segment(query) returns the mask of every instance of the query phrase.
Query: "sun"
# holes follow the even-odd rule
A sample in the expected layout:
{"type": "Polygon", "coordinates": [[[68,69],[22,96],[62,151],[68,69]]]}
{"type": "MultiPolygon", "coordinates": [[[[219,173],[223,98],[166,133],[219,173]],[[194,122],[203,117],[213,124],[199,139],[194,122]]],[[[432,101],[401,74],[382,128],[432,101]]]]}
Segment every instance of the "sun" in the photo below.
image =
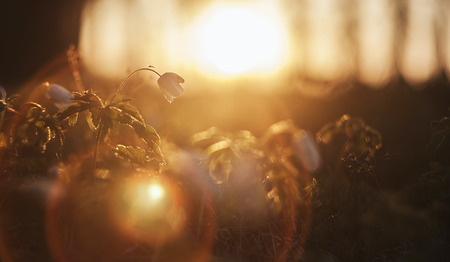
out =
{"type": "Polygon", "coordinates": [[[234,4],[223,6],[215,6],[208,8],[200,18],[196,27],[196,58],[202,70],[226,76],[234,76],[246,73],[265,73],[279,69],[283,64],[286,58],[287,40],[285,30],[281,24],[279,17],[271,10],[266,10],[249,6],[239,5],[234,4]]]}
{"type": "Polygon", "coordinates": [[[153,200],[157,200],[162,198],[164,194],[164,190],[163,189],[160,185],[156,184],[151,184],[148,189],[148,193],[149,197],[153,200]]]}

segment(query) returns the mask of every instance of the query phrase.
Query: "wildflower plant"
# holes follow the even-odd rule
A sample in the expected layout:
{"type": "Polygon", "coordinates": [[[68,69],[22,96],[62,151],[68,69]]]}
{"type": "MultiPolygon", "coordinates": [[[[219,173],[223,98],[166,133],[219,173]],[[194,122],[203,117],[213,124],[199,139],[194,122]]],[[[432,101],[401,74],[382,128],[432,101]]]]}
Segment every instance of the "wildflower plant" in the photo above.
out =
{"type": "MultiPolygon", "coordinates": [[[[26,165],[23,161],[26,154],[32,158],[37,153],[55,156],[53,162],[62,160],[62,150],[64,143],[64,133],[77,124],[80,114],[85,114],[89,126],[94,133],[93,152],[93,162],[95,167],[98,158],[99,148],[102,143],[118,158],[132,163],[134,167],[154,167],[154,161],[161,167],[165,162],[160,147],[160,138],[157,132],[151,125],[147,124],[136,106],[132,105],[133,99],[120,94],[120,90],[126,85],[131,75],[141,71],[149,71],[158,75],[158,86],[168,101],[171,102],[185,91],[180,83],[185,82],[180,76],[174,73],[159,74],[151,65],[135,70],[124,80],[111,97],[103,99],[93,90],[89,89],[84,91],[71,92],[60,85],[46,82],[41,85],[46,91],[46,96],[59,110],[54,114],[40,103],[31,101],[17,106],[12,105],[17,96],[6,97],[6,93],[3,88],[0,101],[2,136],[1,148],[3,157],[9,159],[7,167],[26,165]],[[119,129],[124,127],[131,129],[139,141],[138,145],[110,144],[109,137],[113,129],[119,129]],[[47,148],[50,143],[52,152],[47,148]]],[[[44,175],[46,167],[40,167],[35,166],[27,169],[41,170],[44,175]]]]}
{"type": "MultiPolygon", "coordinates": [[[[71,48],[68,53],[69,59],[77,90],[73,92],[56,83],[45,82],[36,87],[29,102],[18,96],[7,96],[4,89],[0,88],[0,185],[1,201],[15,194],[22,194],[21,188],[28,190],[36,188],[47,197],[44,203],[38,203],[45,208],[39,211],[47,215],[31,215],[32,219],[45,219],[45,224],[33,223],[41,227],[39,233],[32,236],[48,241],[52,253],[65,252],[71,245],[64,242],[66,229],[77,231],[73,234],[84,234],[86,227],[92,230],[90,238],[100,241],[111,238],[111,234],[116,234],[120,227],[129,228],[131,236],[121,232],[125,239],[142,239],[132,230],[136,223],[145,223],[147,231],[156,232],[165,237],[171,235],[168,229],[161,231],[158,223],[148,223],[149,219],[169,219],[171,223],[181,228],[184,223],[185,210],[170,208],[169,204],[175,205],[179,202],[171,195],[177,193],[176,186],[168,186],[172,178],[162,175],[162,168],[167,164],[161,149],[161,139],[157,131],[147,123],[132,98],[122,95],[120,91],[128,85],[131,75],[145,71],[158,75],[156,83],[168,102],[172,102],[184,92],[183,79],[175,73],[160,74],[151,66],[140,68],[129,74],[112,94],[104,98],[95,90],[85,88],[79,75],[75,49],[71,48]],[[148,194],[139,189],[150,183],[166,184],[166,188],[155,187],[161,191],[165,190],[168,195],[159,202],[166,203],[166,208],[161,203],[157,210],[150,213],[145,211],[149,206],[141,203],[148,194]],[[120,223],[120,226],[111,226],[108,233],[97,227],[97,223],[104,224],[120,223]],[[83,222],[81,226],[70,219],[75,209],[83,222]],[[101,207],[91,208],[90,202],[101,203],[101,207]],[[173,216],[165,217],[167,210],[171,211],[173,216]],[[104,198],[114,192],[114,197],[104,198]]],[[[8,217],[25,212],[22,204],[10,207],[0,206],[0,210],[8,217]]],[[[5,225],[0,226],[0,249],[6,250],[2,243],[14,243],[13,238],[3,232],[5,225]]],[[[91,261],[92,257],[83,248],[90,249],[92,246],[78,243],[81,247],[79,261],[91,261]]],[[[16,255],[21,251],[12,249],[0,255],[1,260],[11,254],[16,255]]],[[[31,241],[29,237],[24,237],[21,241],[31,241]]],[[[16,198],[12,197],[10,201],[15,203],[16,198]]],[[[51,258],[44,258],[47,262],[51,258]]]]}

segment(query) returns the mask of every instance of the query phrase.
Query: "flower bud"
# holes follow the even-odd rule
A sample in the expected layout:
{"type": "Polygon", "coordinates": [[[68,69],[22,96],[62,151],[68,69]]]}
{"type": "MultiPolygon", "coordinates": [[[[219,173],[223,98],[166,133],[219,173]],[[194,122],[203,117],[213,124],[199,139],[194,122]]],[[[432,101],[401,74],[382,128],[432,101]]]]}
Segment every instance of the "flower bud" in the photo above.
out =
{"type": "Polygon", "coordinates": [[[47,91],[47,95],[52,102],[54,103],[57,108],[62,109],[66,108],[71,104],[71,100],[72,96],[71,92],[59,85],[55,84],[51,84],[48,89],[47,91]]]}

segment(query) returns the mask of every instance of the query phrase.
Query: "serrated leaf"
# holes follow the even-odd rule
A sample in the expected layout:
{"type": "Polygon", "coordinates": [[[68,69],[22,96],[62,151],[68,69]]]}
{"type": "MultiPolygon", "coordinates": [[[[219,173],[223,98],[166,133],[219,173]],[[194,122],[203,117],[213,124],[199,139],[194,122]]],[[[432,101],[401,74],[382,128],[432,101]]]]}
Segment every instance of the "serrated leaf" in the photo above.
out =
{"type": "Polygon", "coordinates": [[[131,99],[133,98],[128,97],[118,94],[111,97],[107,100],[105,104],[108,105],[115,106],[119,104],[124,104],[135,100],[131,99]]]}
{"type": "Polygon", "coordinates": [[[155,129],[151,126],[144,123],[135,121],[136,122],[131,123],[131,126],[134,130],[136,134],[146,142],[149,147],[153,147],[153,145],[155,145],[159,146],[160,144],[160,138],[155,129]]]}
{"type": "Polygon", "coordinates": [[[142,122],[144,122],[144,120],[138,109],[134,106],[129,104],[120,104],[120,106],[117,106],[122,112],[131,116],[132,117],[136,120],[142,122]]]}
{"type": "Polygon", "coordinates": [[[39,119],[35,121],[35,126],[38,128],[44,128],[46,127],[46,123],[43,119],[42,121],[42,118],[39,118],[39,119]]]}
{"type": "Polygon", "coordinates": [[[104,141],[108,134],[110,129],[112,129],[113,125],[113,122],[108,118],[102,118],[98,128],[98,141],[104,141]]]}
{"type": "Polygon", "coordinates": [[[114,152],[116,157],[130,161],[138,164],[143,165],[147,164],[150,160],[150,159],[145,150],[139,147],[127,146],[119,144],[114,148],[114,152]]]}
{"type": "Polygon", "coordinates": [[[89,111],[86,115],[86,120],[90,129],[93,131],[97,129],[98,125],[98,121],[96,126],[95,123],[94,125],[92,113],[89,111]]]}
{"type": "Polygon", "coordinates": [[[42,112],[42,108],[36,107],[30,107],[26,112],[25,117],[29,123],[30,122],[36,121],[36,119],[40,116],[42,112]]]}
{"type": "Polygon", "coordinates": [[[95,108],[91,108],[89,111],[88,121],[96,130],[99,126],[100,122],[100,112],[102,111],[95,108]]]}
{"type": "Polygon", "coordinates": [[[69,116],[68,122],[69,126],[73,126],[77,123],[78,119],[78,112],[75,113],[69,116]]]}
{"type": "Polygon", "coordinates": [[[72,95],[72,100],[75,101],[81,101],[86,102],[92,106],[90,107],[100,107],[100,108],[104,107],[103,101],[100,98],[100,97],[91,90],[87,90],[82,93],[73,92],[72,95]]]}
{"type": "Polygon", "coordinates": [[[122,111],[118,108],[113,106],[109,107],[105,107],[102,111],[101,109],[101,118],[103,119],[107,118],[111,120],[112,121],[119,121],[119,120],[121,116],[122,111]]]}
{"type": "Polygon", "coordinates": [[[73,101],[69,107],[62,109],[56,113],[54,117],[57,121],[61,121],[73,115],[83,111],[87,110],[91,108],[91,106],[89,103],[82,101],[73,101]]]}
{"type": "Polygon", "coordinates": [[[39,104],[35,102],[28,102],[24,104],[23,107],[37,108],[43,110],[43,107],[39,104]]]}
{"type": "Polygon", "coordinates": [[[89,90],[86,94],[88,101],[89,102],[93,105],[99,107],[104,107],[104,104],[100,97],[91,90],[89,90]]]}
{"type": "Polygon", "coordinates": [[[60,131],[55,129],[56,128],[50,128],[50,138],[52,139],[56,138],[59,134],[56,134],[60,131]]]}
{"type": "Polygon", "coordinates": [[[51,131],[49,127],[46,127],[38,130],[40,131],[36,133],[39,137],[39,145],[38,145],[42,152],[44,152],[48,143],[52,138],[51,131]]]}
{"type": "Polygon", "coordinates": [[[84,92],[80,92],[74,91],[72,93],[72,100],[78,100],[82,97],[83,97],[84,92]]]}

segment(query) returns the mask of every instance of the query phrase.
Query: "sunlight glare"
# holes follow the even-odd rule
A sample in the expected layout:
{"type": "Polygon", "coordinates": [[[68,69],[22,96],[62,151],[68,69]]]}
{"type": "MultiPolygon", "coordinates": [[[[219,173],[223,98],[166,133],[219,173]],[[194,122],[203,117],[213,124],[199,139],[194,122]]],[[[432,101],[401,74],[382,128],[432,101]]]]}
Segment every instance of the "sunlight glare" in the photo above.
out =
{"type": "Polygon", "coordinates": [[[157,200],[162,198],[164,194],[164,190],[163,189],[160,185],[153,184],[149,186],[148,193],[151,199],[153,200],[157,200]]]}
{"type": "Polygon", "coordinates": [[[287,46],[286,33],[276,15],[272,12],[265,12],[261,9],[238,5],[215,6],[207,10],[200,17],[196,26],[196,57],[201,69],[209,72],[214,71],[217,75],[234,76],[248,72],[265,73],[275,71],[281,67],[285,59],[287,46]]]}

